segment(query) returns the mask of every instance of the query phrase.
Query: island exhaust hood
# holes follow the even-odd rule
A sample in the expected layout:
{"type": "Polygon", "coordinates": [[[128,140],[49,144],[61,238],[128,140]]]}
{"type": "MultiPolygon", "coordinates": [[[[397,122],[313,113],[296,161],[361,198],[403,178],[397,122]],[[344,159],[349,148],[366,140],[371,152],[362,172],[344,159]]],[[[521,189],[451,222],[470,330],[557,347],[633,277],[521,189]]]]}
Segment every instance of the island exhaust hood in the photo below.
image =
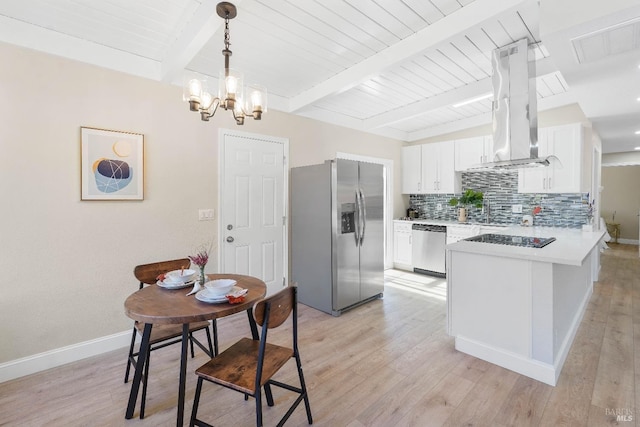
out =
{"type": "Polygon", "coordinates": [[[480,165],[474,170],[512,169],[534,167],[544,167],[550,164],[548,158],[538,159],[537,110],[535,59],[526,38],[493,51],[492,58],[494,99],[493,104],[493,162],[480,165]]]}

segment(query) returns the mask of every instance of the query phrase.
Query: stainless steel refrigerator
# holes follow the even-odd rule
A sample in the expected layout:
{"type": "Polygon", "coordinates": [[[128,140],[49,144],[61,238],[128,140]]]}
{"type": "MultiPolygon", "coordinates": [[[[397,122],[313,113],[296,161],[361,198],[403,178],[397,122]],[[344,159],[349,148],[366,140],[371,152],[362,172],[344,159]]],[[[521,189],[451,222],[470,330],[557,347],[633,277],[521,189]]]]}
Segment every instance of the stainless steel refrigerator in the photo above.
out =
{"type": "Polygon", "coordinates": [[[337,316],[343,311],[375,298],[382,297],[384,285],[384,231],[383,214],[384,186],[383,165],[340,159],[317,165],[291,168],[291,248],[292,280],[298,284],[298,296],[301,303],[337,316]]]}

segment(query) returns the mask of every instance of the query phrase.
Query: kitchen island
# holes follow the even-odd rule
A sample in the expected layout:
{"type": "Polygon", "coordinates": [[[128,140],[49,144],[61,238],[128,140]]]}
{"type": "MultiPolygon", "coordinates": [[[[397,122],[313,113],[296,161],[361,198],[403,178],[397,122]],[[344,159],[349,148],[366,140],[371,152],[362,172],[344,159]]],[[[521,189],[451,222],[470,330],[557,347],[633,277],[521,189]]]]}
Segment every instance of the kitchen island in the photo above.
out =
{"type": "Polygon", "coordinates": [[[509,227],[499,233],[516,236],[555,237],[555,241],[542,248],[532,248],[468,241],[464,240],[447,245],[447,328],[450,335],[455,337],[455,348],[460,351],[514,371],[551,385],[555,385],[588,302],[599,270],[599,250],[604,231],[584,232],[580,230],[543,227],[509,227]]]}

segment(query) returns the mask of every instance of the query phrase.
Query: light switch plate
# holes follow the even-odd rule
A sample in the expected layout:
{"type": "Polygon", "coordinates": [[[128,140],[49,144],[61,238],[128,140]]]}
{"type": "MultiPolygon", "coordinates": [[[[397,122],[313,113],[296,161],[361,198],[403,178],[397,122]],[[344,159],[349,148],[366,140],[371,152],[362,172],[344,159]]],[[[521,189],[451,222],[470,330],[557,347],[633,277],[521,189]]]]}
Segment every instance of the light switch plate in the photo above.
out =
{"type": "Polygon", "coordinates": [[[520,204],[515,204],[517,205],[512,205],[512,213],[522,213],[522,205],[520,204]]]}
{"type": "Polygon", "coordinates": [[[215,218],[214,211],[215,213],[214,209],[199,209],[198,214],[199,221],[207,221],[214,220],[215,218]]]}

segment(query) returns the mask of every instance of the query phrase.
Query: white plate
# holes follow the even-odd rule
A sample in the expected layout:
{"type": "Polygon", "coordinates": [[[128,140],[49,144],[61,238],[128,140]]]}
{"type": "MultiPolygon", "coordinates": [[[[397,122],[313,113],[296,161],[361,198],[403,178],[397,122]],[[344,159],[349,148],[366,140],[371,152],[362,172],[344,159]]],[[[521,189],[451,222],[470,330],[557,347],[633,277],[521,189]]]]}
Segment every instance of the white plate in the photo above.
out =
{"type": "Polygon", "coordinates": [[[194,282],[195,281],[185,282],[171,282],[157,281],[157,285],[163,288],[168,289],[179,289],[191,286],[193,286],[194,282]]]}
{"type": "MultiPolygon", "coordinates": [[[[220,303],[228,301],[226,295],[220,296],[212,296],[208,295],[208,289],[204,289],[196,293],[196,299],[203,302],[212,303],[220,303]]],[[[242,290],[240,287],[234,286],[228,294],[242,290]]]]}

